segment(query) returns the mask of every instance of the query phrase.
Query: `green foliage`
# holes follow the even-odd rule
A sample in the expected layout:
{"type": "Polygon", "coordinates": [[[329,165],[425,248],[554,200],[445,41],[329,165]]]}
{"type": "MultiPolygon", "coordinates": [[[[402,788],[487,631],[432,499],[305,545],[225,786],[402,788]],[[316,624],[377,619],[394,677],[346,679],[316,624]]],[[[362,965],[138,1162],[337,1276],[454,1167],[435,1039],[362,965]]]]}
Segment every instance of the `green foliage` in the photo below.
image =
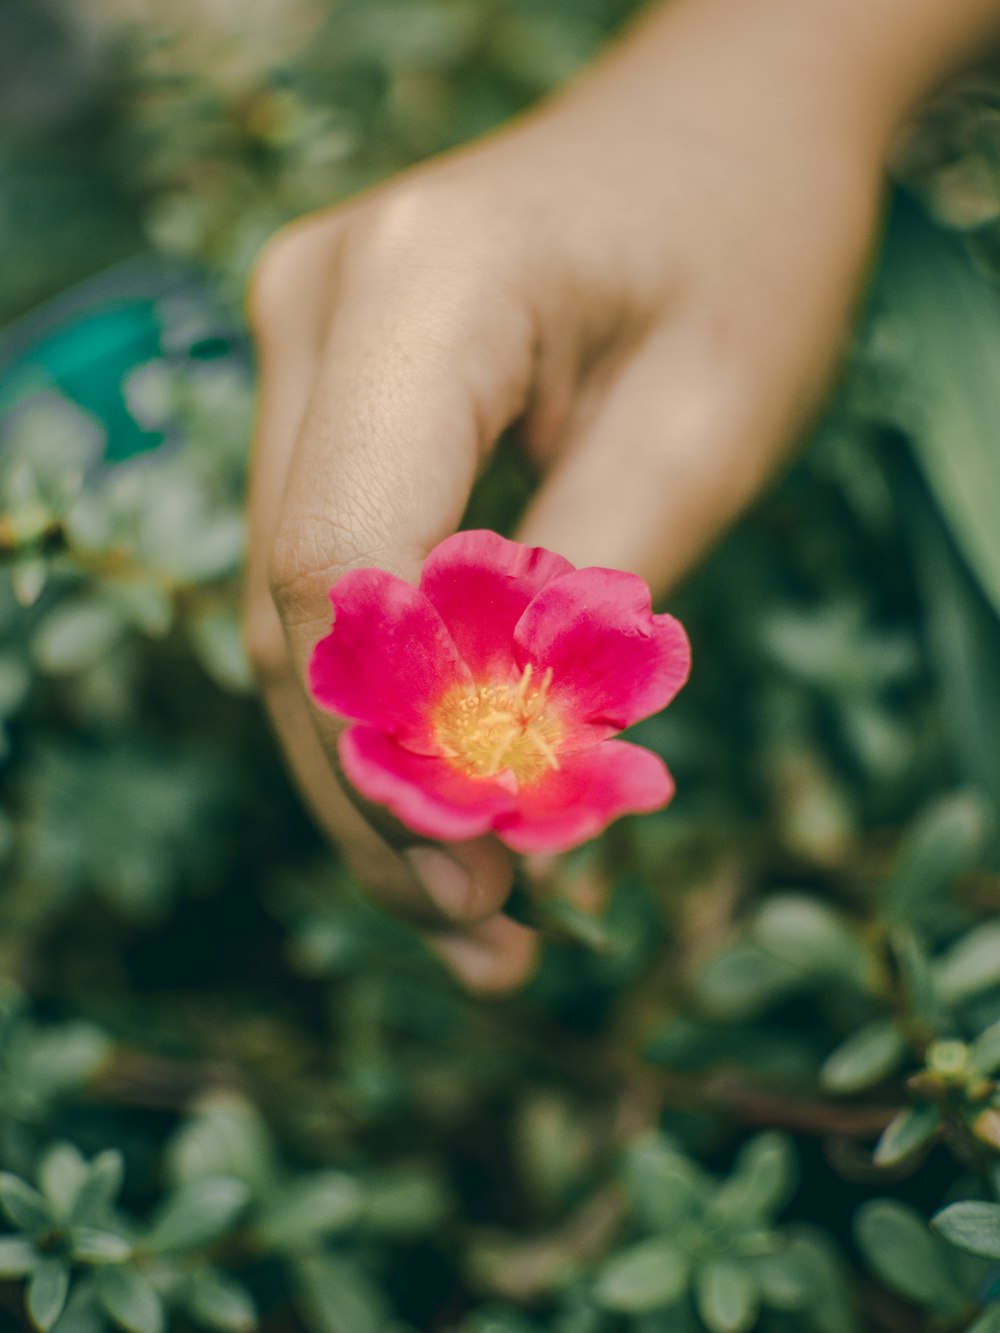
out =
{"type": "MultiPolygon", "coordinates": [[[[252,7],[152,1],[139,29],[109,0],[93,3],[86,41],[49,6],[14,0],[17,41],[81,73],[0,131],[0,182],[11,199],[32,198],[33,234],[1,215],[0,309],[10,315],[118,256],[152,245],[155,257],[63,304],[54,323],[98,362],[69,375],[40,324],[9,344],[0,407],[0,1316],[55,1333],[288,1330],[339,1333],[852,1333],[871,1328],[999,1333],[1000,885],[1000,624],[996,612],[996,285],[906,204],[889,227],[885,265],[840,395],[805,457],[699,572],[676,605],[696,641],[696,676],[674,708],[636,731],[671,761],[680,794],[668,812],[619,825],[512,903],[548,937],[541,972],[523,996],[485,1003],[459,994],[415,938],[366,902],[302,817],[253,698],[239,628],[243,487],[253,388],[233,304],[257,245],[276,224],[495,124],[576,68],[631,8],[624,0],[347,0],[252,7]]],[[[950,160],[941,123],[904,154],[908,172],[953,221],[976,216],[978,257],[999,254],[1000,151],[982,105],[967,104],[950,160]]],[[[510,527],[530,490],[531,478],[508,441],[475,494],[469,521],[510,527]]]]}

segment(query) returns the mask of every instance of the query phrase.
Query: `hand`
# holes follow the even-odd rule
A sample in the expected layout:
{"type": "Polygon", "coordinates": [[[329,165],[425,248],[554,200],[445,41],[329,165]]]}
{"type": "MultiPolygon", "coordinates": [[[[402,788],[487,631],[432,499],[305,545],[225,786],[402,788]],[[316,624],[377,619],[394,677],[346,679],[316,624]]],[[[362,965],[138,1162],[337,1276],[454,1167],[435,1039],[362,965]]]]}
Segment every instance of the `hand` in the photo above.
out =
{"type": "Polygon", "coordinates": [[[259,263],[250,307],[260,349],[261,391],[251,494],[248,639],[271,715],[302,790],[321,825],[374,896],[423,927],[440,955],[468,985],[487,992],[518,984],[533,963],[533,935],[499,913],[510,886],[510,856],[494,839],[432,847],[345,796],[336,774],[336,723],[309,703],[301,681],[312,649],[329,628],[328,587],[349,567],[376,564],[416,582],[425,552],[457,527],[478,471],[500,432],[515,423],[544,477],[518,536],[575,561],[635,570],[662,594],[759,490],[817,407],[834,369],[875,227],[889,122],[858,96],[851,69],[827,70],[821,38],[792,26],[781,2],[766,6],[677,0],[558,99],[485,141],[420,167],[367,195],[280,232],[259,263]]]}

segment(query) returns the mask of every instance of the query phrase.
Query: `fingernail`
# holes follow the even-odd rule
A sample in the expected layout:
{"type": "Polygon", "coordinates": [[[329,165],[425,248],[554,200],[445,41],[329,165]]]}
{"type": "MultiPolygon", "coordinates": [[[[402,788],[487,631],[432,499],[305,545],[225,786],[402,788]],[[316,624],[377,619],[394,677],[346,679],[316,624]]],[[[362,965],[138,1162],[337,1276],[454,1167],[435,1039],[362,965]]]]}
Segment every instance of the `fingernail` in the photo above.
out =
{"type": "Polygon", "coordinates": [[[420,846],[407,851],[404,856],[412,872],[437,908],[446,916],[453,919],[460,919],[467,914],[471,905],[472,891],[472,881],[467,871],[449,855],[434,847],[420,846]]]}

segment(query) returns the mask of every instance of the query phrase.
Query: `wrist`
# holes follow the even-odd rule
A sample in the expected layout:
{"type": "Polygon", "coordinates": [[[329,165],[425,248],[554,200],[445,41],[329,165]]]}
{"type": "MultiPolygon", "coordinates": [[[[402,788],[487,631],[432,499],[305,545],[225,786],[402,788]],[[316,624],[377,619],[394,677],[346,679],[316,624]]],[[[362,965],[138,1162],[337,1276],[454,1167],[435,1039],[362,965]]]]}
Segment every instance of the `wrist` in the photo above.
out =
{"type": "Polygon", "coordinates": [[[674,0],[649,11],[608,56],[605,72],[635,90],[645,83],[661,89],[668,106],[705,103],[706,95],[719,101],[720,115],[740,116],[751,107],[754,118],[781,136],[800,124],[845,140],[883,160],[900,126],[940,83],[1000,45],[1000,7],[995,0],[674,0]]]}

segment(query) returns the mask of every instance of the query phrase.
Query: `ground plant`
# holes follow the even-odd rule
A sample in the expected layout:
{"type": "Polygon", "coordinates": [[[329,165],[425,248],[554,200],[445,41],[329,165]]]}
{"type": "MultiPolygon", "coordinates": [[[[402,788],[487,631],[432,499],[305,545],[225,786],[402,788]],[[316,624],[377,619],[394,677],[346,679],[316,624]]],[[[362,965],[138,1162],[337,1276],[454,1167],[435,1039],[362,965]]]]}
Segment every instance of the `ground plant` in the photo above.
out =
{"type": "MultiPolygon", "coordinates": [[[[632,728],[629,738],[669,758],[679,792],[667,810],[624,820],[557,862],[528,905],[547,937],[541,970],[520,994],[488,1001],[465,996],[409,931],[370,905],[301,812],[254,696],[239,633],[243,490],[254,386],[239,297],[255,250],[277,225],[493,126],[569,75],[627,15],[625,0],[280,0],[273,4],[4,0],[0,13],[0,382],[0,1329],[358,1333],[1000,1333],[1000,287],[1000,92],[986,75],[949,91],[902,142],[884,249],[841,386],[807,450],[671,602],[693,643],[693,678],[669,710],[632,728]]],[[[510,532],[532,480],[509,440],[475,494],[465,526],[510,532]]]]}

